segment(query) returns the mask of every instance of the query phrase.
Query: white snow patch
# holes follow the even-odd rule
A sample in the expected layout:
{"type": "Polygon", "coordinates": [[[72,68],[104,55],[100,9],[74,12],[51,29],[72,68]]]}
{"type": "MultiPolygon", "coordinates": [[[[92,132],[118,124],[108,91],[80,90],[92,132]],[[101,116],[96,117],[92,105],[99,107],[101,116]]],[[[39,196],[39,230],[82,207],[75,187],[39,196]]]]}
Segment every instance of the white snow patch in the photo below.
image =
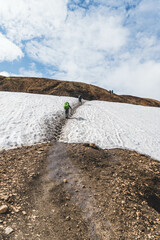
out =
{"type": "MultiPolygon", "coordinates": [[[[136,105],[98,101],[86,101],[85,104],[79,107],[76,112],[66,123],[63,129],[60,141],[72,143],[94,143],[103,149],[108,148],[120,148],[133,150],[150,156],[160,161],[160,108],[152,107],[147,107],[136,105]]],[[[26,146],[47,141],[46,122],[51,127],[51,131],[54,131],[54,124],[56,125],[61,118],[64,117],[64,111],[63,106],[65,101],[69,101],[72,107],[77,104],[77,99],[69,97],[62,97],[36,94],[4,92],[0,92],[0,150],[24,145],[26,146]]]]}
{"type": "Polygon", "coordinates": [[[56,123],[60,117],[63,117],[64,111],[63,106],[65,101],[70,101],[71,106],[77,103],[77,99],[69,97],[64,97],[44,95],[37,94],[19,93],[4,92],[0,92],[0,150],[5,149],[11,148],[24,145],[26,146],[46,141],[47,136],[46,135],[45,122],[56,123]]]}
{"type": "Polygon", "coordinates": [[[69,120],[64,128],[61,136],[60,141],[72,143],[85,143],[83,142],[94,143],[103,149],[110,148],[120,148],[134,150],[143,154],[148,155],[155,159],[160,160],[160,108],[152,107],[147,107],[136,105],[127,104],[121,103],[115,103],[99,101],[90,101],[79,107],[73,117],[69,120]]]}

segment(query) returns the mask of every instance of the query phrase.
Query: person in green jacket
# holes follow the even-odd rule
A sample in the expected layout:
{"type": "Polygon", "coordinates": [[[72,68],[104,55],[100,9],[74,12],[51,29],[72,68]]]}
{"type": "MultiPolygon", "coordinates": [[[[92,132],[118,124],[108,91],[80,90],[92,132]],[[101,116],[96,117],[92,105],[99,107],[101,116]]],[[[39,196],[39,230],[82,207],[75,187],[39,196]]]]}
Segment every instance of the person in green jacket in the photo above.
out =
{"type": "Polygon", "coordinates": [[[69,115],[69,109],[73,110],[72,109],[69,103],[70,102],[65,102],[64,104],[65,114],[65,118],[68,119],[69,115]]]}

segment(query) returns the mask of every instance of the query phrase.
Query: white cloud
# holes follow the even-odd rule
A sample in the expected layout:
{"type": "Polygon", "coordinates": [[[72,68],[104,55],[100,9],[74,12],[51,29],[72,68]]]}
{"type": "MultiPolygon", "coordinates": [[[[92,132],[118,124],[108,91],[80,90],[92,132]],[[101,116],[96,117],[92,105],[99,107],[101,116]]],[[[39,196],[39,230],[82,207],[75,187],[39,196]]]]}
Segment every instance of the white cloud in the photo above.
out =
{"type": "Polygon", "coordinates": [[[17,42],[21,42],[23,40],[29,40],[36,37],[47,36],[47,37],[51,34],[54,29],[59,27],[64,21],[66,17],[67,13],[67,0],[28,0],[14,0],[16,1],[8,0],[0,0],[0,21],[1,25],[6,31],[7,36],[17,42]]]}
{"type": "Polygon", "coordinates": [[[50,39],[46,40],[42,40],[41,42],[34,40],[27,43],[26,47],[26,51],[28,55],[38,61],[54,66],[58,68],[60,72],[66,72],[67,76],[72,74],[72,79],[79,75],[83,71],[87,72],[89,69],[105,63],[105,59],[107,55],[117,53],[126,43],[128,35],[127,29],[123,28],[121,24],[121,20],[119,17],[109,16],[111,14],[105,15],[107,9],[102,9],[101,7],[98,9],[92,8],[85,16],[83,11],[76,11],[70,14],[67,20],[61,28],[52,32],[50,35],[50,39]]]}
{"type": "Polygon", "coordinates": [[[23,67],[19,69],[19,75],[25,77],[39,77],[39,78],[43,77],[43,74],[40,72],[38,72],[34,63],[32,63],[29,67],[28,69],[24,68],[23,67]]]}
{"type": "Polygon", "coordinates": [[[133,34],[140,32],[146,35],[147,36],[155,35],[159,34],[159,30],[160,24],[159,26],[160,10],[160,1],[154,0],[141,0],[140,2],[135,9],[131,9],[129,13],[128,23],[128,27],[130,27],[133,34]]]}
{"type": "Polygon", "coordinates": [[[7,72],[6,71],[2,71],[1,73],[0,71],[0,75],[3,76],[7,77],[11,75],[7,72]]]}
{"type": "Polygon", "coordinates": [[[160,62],[158,63],[157,63],[153,61],[148,61],[143,63],[139,63],[136,59],[130,59],[130,61],[124,62],[118,67],[114,69],[112,69],[107,77],[109,80],[109,85],[118,90],[119,90],[119,93],[124,94],[129,93],[127,94],[135,95],[147,98],[154,98],[160,100],[160,62]]]}
{"type": "Polygon", "coordinates": [[[5,61],[12,61],[19,58],[23,57],[23,54],[20,48],[13,43],[9,40],[3,35],[0,32],[0,62],[5,61]]]}

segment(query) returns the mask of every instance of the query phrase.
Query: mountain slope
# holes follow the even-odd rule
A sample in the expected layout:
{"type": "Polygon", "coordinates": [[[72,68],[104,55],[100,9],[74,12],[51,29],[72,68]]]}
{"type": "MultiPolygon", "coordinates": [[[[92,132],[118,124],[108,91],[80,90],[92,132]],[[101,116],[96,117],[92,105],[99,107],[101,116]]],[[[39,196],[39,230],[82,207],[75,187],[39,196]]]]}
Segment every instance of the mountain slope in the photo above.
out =
{"type": "Polygon", "coordinates": [[[110,94],[110,92],[102,88],[92,85],[79,82],[63,81],[48,79],[43,78],[11,77],[6,77],[0,76],[0,91],[23,92],[30,93],[45,94],[61,96],[67,96],[76,97],[81,94],[84,99],[89,100],[100,100],[114,102],[118,102],[135,104],[139,105],[148,106],[160,107],[160,102],[156,100],[152,99],[148,99],[132,96],[124,95],[110,94]]]}

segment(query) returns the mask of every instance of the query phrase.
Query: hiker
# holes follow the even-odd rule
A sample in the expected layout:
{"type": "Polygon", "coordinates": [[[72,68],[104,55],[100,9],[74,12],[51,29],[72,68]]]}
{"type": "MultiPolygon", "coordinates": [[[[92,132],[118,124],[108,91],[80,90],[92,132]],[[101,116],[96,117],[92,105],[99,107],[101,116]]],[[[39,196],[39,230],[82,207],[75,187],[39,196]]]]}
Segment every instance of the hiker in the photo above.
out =
{"type": "Polygon", "coordinates": [[[82,96],[80,95],[79,94],[78,99],[79,103],[82,104],[82,96]]]}
{"type": "Polygon", "coordinates": [[[72,109],[69,103],[69,102],[65,102],[64,104],[65,114],[66,119],[68,119],[69,115],[69,107],[72,111],[72,109]]]}

